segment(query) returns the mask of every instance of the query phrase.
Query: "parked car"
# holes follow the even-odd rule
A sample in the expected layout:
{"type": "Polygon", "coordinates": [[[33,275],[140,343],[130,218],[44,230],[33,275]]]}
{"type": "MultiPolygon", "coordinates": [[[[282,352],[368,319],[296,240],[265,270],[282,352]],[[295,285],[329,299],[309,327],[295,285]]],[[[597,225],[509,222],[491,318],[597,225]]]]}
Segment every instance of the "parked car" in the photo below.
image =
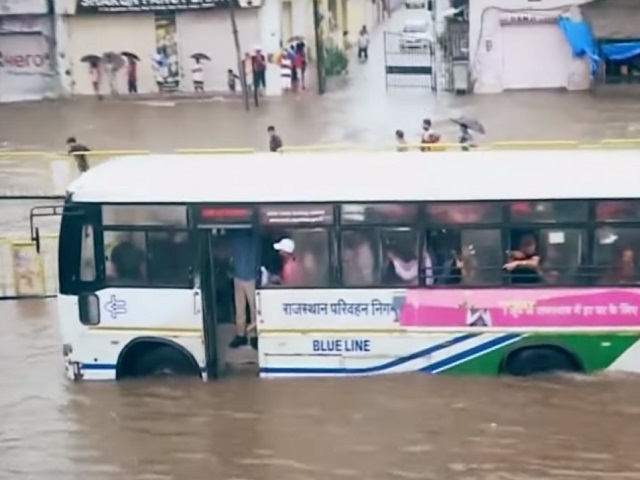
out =
{"type": "Polygon", "coordinates": [[[422,8],[426,8],[426,0],[405,0],[405,8],[409,9],[422,8]]]}
{"type": "Polygon", "coordinates": [[[417,49],[426,49],[433,41],[433,32],[432,23],[425,19],[411,19],[406,21],[401,32],[400,43],[400,50],[417,49]]]}

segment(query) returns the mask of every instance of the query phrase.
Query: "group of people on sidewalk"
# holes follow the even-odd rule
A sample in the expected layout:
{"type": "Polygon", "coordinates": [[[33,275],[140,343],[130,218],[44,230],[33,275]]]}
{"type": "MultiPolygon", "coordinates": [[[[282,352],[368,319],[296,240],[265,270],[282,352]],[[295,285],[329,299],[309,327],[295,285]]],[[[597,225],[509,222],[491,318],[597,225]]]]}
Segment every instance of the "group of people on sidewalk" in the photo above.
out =
{"type": "MultiPolygon", "coordinates": [[[[424,152],[438,150],[437,145],[441,143],[441,135],[434,130],[431,119],[427,118],[422,121],[422,132],[420,140],[420,151],[424,152]]],[[[468,151],[476,146],[469,125],[462,123],[458,123],[459,129],[458,143],[463,151],[468,151]]],[[[408,152],[410,147],[407,141],[403,130],[399,129],[395,131],[396,149],[399,152],[408,152]]]]}

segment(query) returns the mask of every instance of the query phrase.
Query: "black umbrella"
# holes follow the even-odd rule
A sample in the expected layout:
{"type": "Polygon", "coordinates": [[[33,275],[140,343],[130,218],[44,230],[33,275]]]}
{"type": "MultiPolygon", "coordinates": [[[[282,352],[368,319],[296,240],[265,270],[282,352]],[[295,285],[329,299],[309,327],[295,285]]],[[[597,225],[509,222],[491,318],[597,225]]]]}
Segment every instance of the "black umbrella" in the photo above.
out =
{"type": "Polygon", "coordinates": [[[124,51],[120,54],[124,57],[132,59],[135,61],[140,61],[140,57],[134,53],[126,51],[124,51]]]}
{"type": "Polygon", "coordinates": [[[211,60],[209,56],[203,53],[194,53],[194,54],[190,56],[195,60],[205,60],[209,61],[211,60]]]}
{"type": "Polygon", "coordinates": [[[451,121],[456,124],[461,126],[465,126],[469,129],[473,131],[477,132],[481,134],[486,134],[485,129],[483,125],[478,121],[472,118],[462,116],[457,118],[452,118],[451,121]]]}
{"type": "Polygon", "coordinates": [[[90,63],[90,64],[99,63],[101,59],[100,56],[93,54],[88,54],[90,55],[86,55],[81,58],[81,62],[90,63]]]}
{"type": "Polygon", "coordinates": [[[124,61],[121,55],[115,52],[110,51],[103,54],[102,59],[103,64],[110,65],[113,70],[117,70],[121,69],[124,65],[124,61]]]}

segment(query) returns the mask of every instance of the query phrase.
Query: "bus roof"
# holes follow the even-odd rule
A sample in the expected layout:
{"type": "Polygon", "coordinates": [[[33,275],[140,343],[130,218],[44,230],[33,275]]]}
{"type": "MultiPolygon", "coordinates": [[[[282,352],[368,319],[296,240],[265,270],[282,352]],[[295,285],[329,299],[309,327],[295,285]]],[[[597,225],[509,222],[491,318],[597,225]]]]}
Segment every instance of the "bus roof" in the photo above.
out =
{"type": "Polygon", "coordinates": [[[574,199],[603,198],[636,198],[640,192],[640,152],[636,150],[588,150],[489,151],[455,152],[381,152],[269,153],[218,155],[151,155],[120,157],[94,167],[69,186],[72,201],[110,203],[236,203],[422,201],[574,199]]]}

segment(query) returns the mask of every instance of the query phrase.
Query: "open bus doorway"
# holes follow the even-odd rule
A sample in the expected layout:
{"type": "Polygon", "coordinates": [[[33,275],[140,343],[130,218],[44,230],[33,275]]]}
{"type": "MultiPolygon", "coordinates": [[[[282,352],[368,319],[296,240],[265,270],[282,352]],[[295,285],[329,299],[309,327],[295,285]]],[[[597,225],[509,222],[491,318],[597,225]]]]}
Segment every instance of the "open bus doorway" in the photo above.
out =
{"type": "MultiPolygon", "coordinates": [[[[252,229],[248,226],[211,226],[200,231],[199,239],[200,261],[200,274],[203,309],[203,324],[206,349],[208,378],[213,379],[238,368],[257,367],[258,360],[257,349],[252,347],[249,341],[232,349],[237,336],[236,316],[236,304],[234,282],[234,273],[237,267],[234,257],[236,237],[240,235],[252,238],[252,229]]],[[[252,318],[249,302],[245,302],[243,312],[239,315],[244,315],[246,326],[252,325],[252,318]]],[[[252,297],[255,306],[255,290],[252,297]]],[[[255,330],[250,333],[256,334],[255,330]]]]}

